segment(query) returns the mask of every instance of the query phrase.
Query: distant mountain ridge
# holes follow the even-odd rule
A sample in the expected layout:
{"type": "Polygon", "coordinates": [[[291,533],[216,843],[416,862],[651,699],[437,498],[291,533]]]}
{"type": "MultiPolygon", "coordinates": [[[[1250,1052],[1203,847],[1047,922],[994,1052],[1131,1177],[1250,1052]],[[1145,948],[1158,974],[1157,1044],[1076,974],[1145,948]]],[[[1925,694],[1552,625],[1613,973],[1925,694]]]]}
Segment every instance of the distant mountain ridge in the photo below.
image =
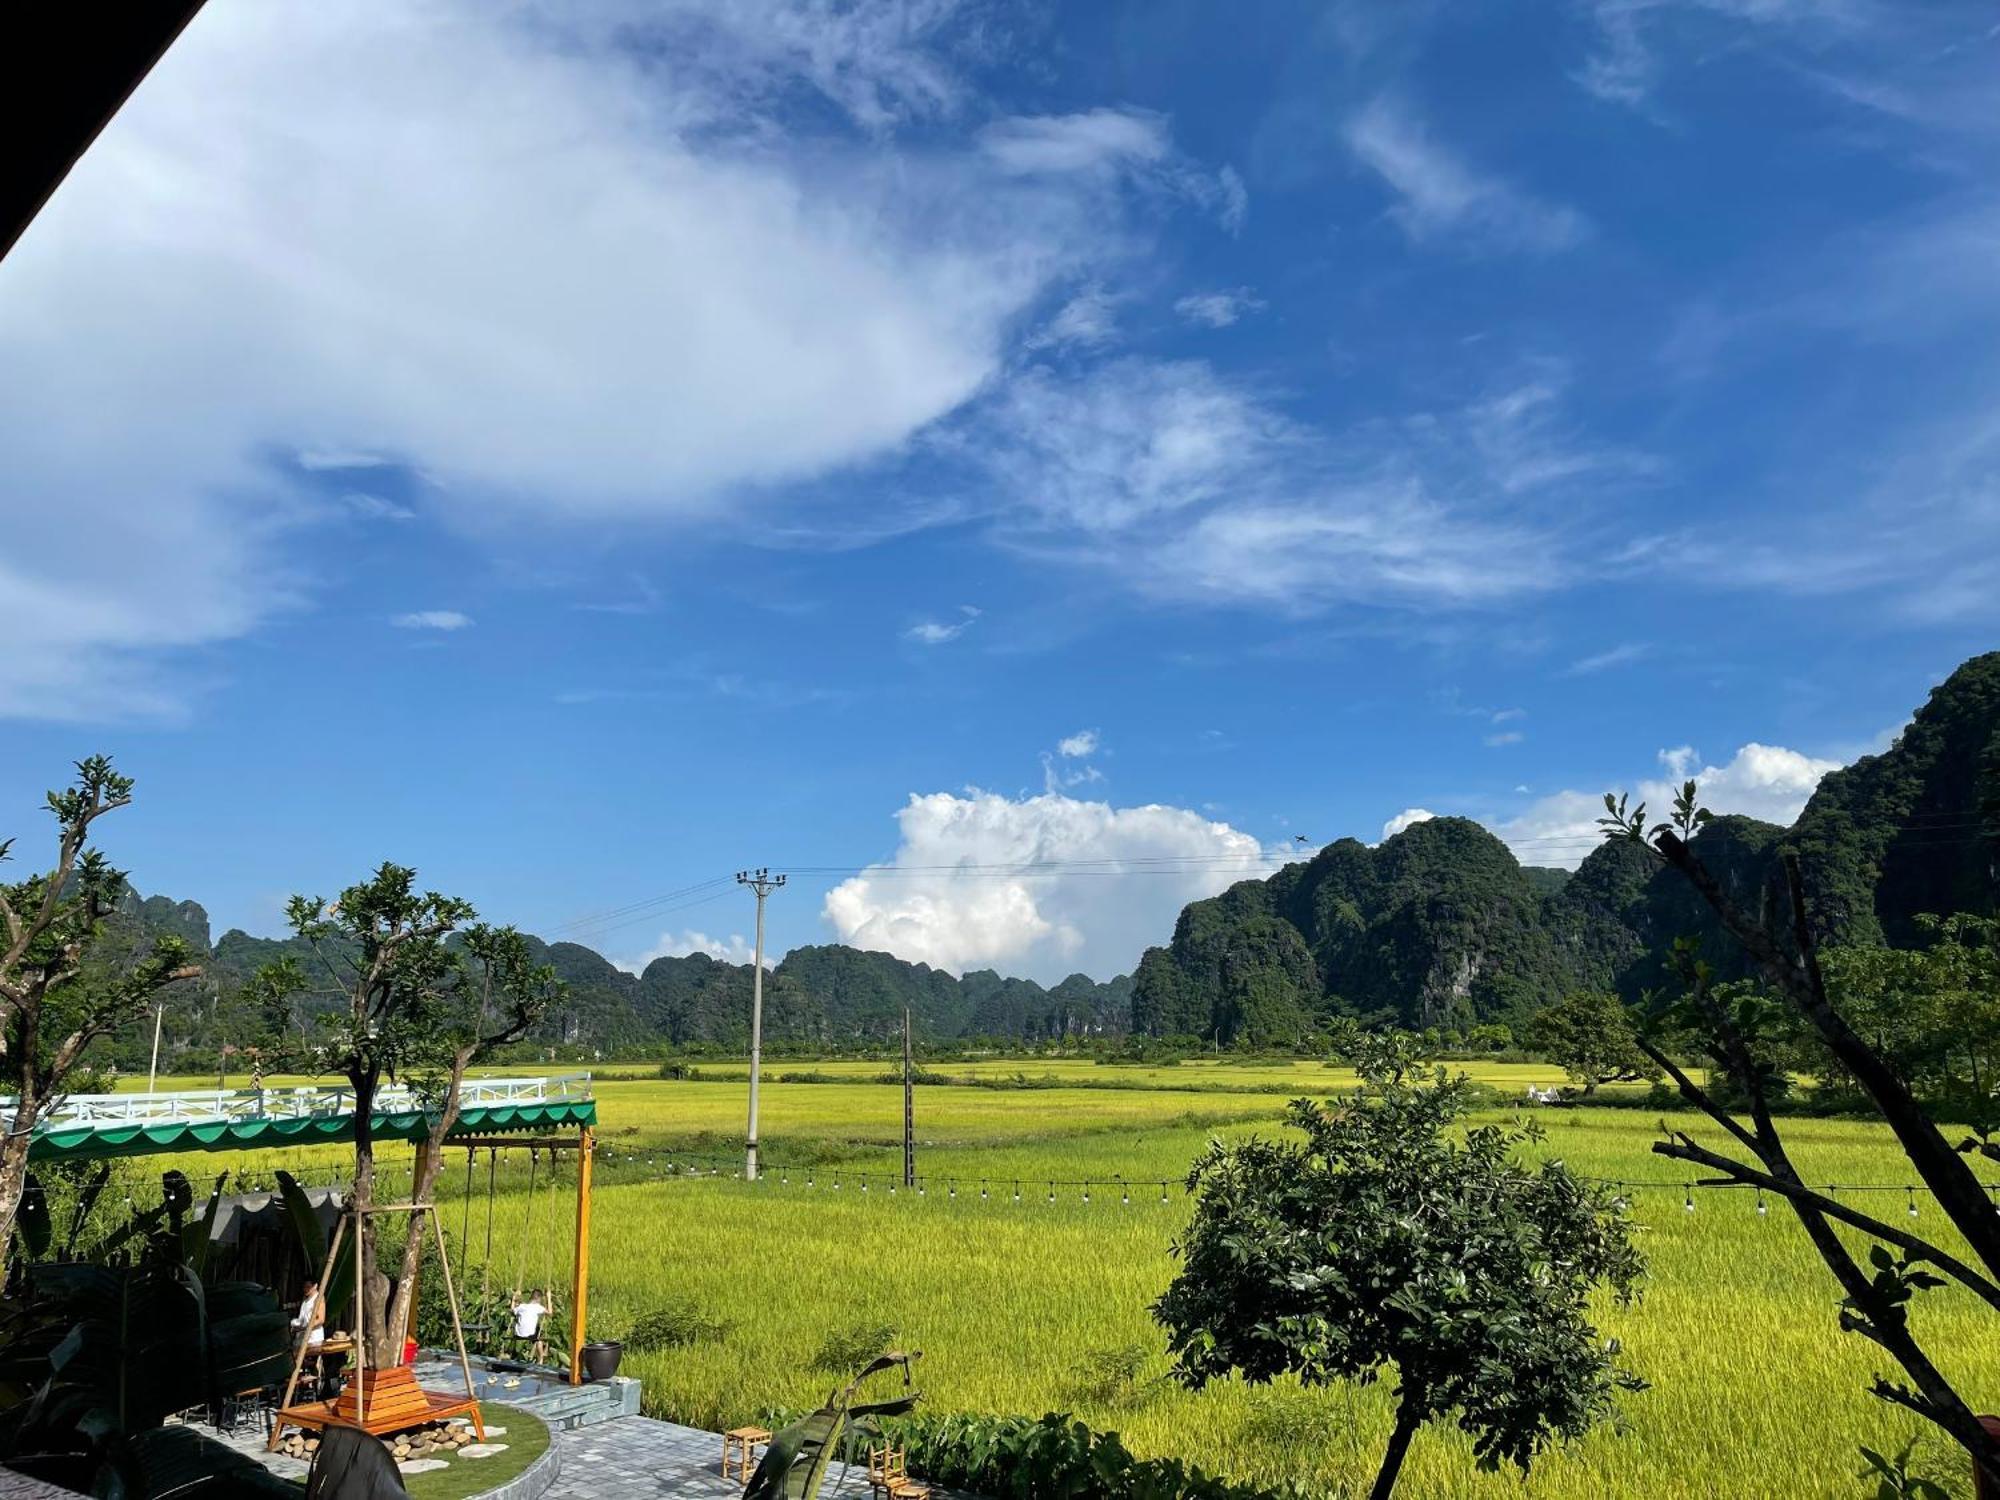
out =
{"type": "MultiPolygon", "coordinates": [[[[790,951],[765,984],[765,1036],[771,1043],[835,1048],[893,1039],[906,1005],[926,1040],[1028,1039],[1129,1032],[1289,1046],[1336,1015],[1443,1028],[1522,1018],[1569,987],[1611,988],[1631,998],[1661,979],[1660,956],[1677,936],[1695,935],[1723,974],[1741,973],[1741,959],[1688,886],[1630,844],[1596,848],[1573,873],[1523,866],[1493,833],[1466,818],[1420,821],[1374,847],[1344,838],[1300,863],[1185,907],[1167,945],[1146,950],[1133,975],[1100,982],[1075,974],[1052,987],[979,969],[962,976],[845,945],[810,945],[790,951]]],[[[1995,911],[2000,848],[2000,652],[1972,658],[1935,690],[1891,748],[1827,775],[1790,830],[1739,815],[1715,818],[1696,845],[1726,886],[1751,906],[1776,890],[1779,857],[1788,850],[1802,857],[1811,912],[1825,940],[1908,943],[1920,912],[1995,911]]],[[[670,1044],[748,1045],[751,968],[699,955],[656,959],[634,976],[580,943],[534,944],[570,986],[570,1001],[536,1040],[605,1053],[670,1044]]],[[[263,1023],[234,998],[249,973],[297,944],[230,931],[213,942],[200,905],[129,893],[107,941],[135,953],[153,931],[176,931],[204,958],[207,972],[171,1000],[165,1054],[211,1066],[221,1044],[254,1041],[263,1023]]],[[[119,1059],[144,1061],[145,1037],[119,1038],[119,1059]]]]}
{"type": "MultiPolygon", "coordinates": [[[[1122,1033],[1129,1027],[1131,980],[1124,975],[1103,983],[1075,973],[1053,987],[980,969],[956,978],[944,970],[842,945],[810,945],[792,950],[766,978],[763,1031],[767,1044],[845,1047],[897,1038],[905,1005],[925,1040],[1030,1040],[1091,1033],[1122,1033]]],[[[568,1003],[548,1019],[533,1040],[607,1055],[650,1047],[702,1043],[748,1048],[752,967],[696,954],[654,959],[636,976],[585,945],[529,939],[539,961],[549,962],[569,987],[568,1003]]],[[[155,932],[173,932],[187,941],[203,963],[204,975],[169,992],[161,1068],[174,1072],[181,1057],[195,1070],[214,1066],[222,1044],[255,1044],[267,1025],[237,999],[244,981],[261,966],[287,953],[300,959],[310,975],[321,970],[298,940],[255,937],[233,928],[211,942],[209,916],[196,902],[128,892],[106,935],[113,956],[136,956],[155,932]]],[[[144,1065],[151,1038],[149,1028],[117,1039],[112,1052],[123,1066],[144,1065]]],[[[338,1002],[330,983],[309,994],[298,1018],[338,1002]]]]}
{"type": "MultiPolygon", "coordinates": [[[[1500,839],[1470,819],[1438,818],[1413,825],[1373,848],[1350,838],[1327,846],[1312,859],[1186,907],[1167,946],[1146,950],[1134,975],[1133,1029],[1223,1041],[1287,1042],[1339,1014],[1416,1026],[1461,1026],[1488,1020],[1519,1022],[1541,1002],[1568,987],[1605,987],[1631,997],[1660,980],[1660,954],[1680,935],[1696,936],[1722,973],[1741,973],[1742,960],[1687,884],[1631,845],[1606,845],[1587,855],[1573,876],[1521,866],[1500,839]]],[[[1783,852],[1800,855],[1812,914],[1823,940],[1897,944],[1911,941],[1919,912],[1995,911],[2000,847],[2000,652],[1970,659],[1937,689],[1890,749],[1827,775],[1790,830],[1742,816],[1717,817],[1701,834],[1696,847],[1724,884],[1753,908],[1775,886],[1783,852]]]]}

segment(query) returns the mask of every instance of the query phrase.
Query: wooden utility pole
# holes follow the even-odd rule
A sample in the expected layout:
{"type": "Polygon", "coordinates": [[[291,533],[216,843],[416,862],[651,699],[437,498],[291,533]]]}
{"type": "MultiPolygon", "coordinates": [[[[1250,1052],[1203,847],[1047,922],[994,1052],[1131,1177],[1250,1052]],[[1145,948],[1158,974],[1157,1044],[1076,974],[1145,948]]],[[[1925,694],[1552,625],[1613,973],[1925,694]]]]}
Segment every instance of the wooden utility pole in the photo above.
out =
{"type": "Polygon", "coordinates": [[[914,1150],[911,1021],[910,1010],[906,1005],[903,1020],[903,1085],[904,1107],[903,1150],[903,1169],[904,1187],[915,1187],[915,1154],[914,1150]]]}
{"type": "Polygon", "coordinates": [[[771,876],[767,868],[737,872],[736,881],[752,889],[756,897],[756,933],[753,966],[753,996],[745,1179],[754,1182],[758,1175],[758,1115],[761,1048],[761,1017],[764,970],[763,958],[765,901],[770,892],[786,885],[786,875],[771,876]]]}
{"type": "Polygon", "coordinates": [[[573,1267],[570,1367],[570,1384],[576,1385],[582,1382],[581,1352],[586,1339],[586,1326],[589,1283],[589,1252],[592,1170],[594,1154],[594,1130],[588,1125],[579,1128],[575,1255],[573,1267]]]}

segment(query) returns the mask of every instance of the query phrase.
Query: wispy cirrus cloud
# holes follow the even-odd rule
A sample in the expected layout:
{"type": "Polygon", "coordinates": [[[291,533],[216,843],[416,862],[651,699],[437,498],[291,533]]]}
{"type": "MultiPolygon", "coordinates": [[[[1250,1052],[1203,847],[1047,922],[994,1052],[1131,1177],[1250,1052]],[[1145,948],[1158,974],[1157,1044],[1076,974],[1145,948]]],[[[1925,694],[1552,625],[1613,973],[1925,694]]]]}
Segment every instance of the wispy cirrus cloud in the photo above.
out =
{"type": "Polygon", "coordinates": [[[392,617],[390,623],[400,629],[454,632],[471,627],[474,623],[472,617],[460,611],[447,609],[429,609],[402,613],[392,617]]]}
{"type": "Polygon", "coordinates": [[[921,645],[934,646],[946,644],[959,638],[980,618],[982,611],[973,605],[961,605],[958,610],[959,618],[952,620],[925,619],[914,623],[903,631],[903,638],[921,645]]]}
{"type": "Polygon", "coordinates": [[[1502,250],[1544,253],[1568,249],[1590,236],[1591,224],[1579,210],[1536,196],[1494,173],[1483,172],[1434,139],[1425,124],[1403,102],[1386,95],[1375,99],[1348,120],[1343,137],[1356,159],[1378,176],[1396,197],[1389,215],[1414,243],[1449,241],[1502,250]]]}
{"type": "Polygon", "coordinates": [[[1549,383],[1483,398],[1458,409],[1329,435],[1296,423],[1261,393],[1198,362],[1124,358],[1075,375],[1032,369],[1013,381],[962,434],[962,451],[980,461],[994,487],[995,535],[1020,551],[1100,566],[1128,587],[1157,598],[1313,613],[1341,604],[1427,608],[1475,606],[1533,594],[1565,583],[1574,566],[1558,499],[1587,480],[1604,494],[1645,467],[1636,457],[1597,447],[1566,432],[1556,413],[1560,391],[1549,383]]]}
{"type": "Polygon", "coordinates": [[[1651,647],[1645,643],[1625,642],[1579,658],[1571,662],[1561,673],[1565,676],[1581,676],[1590,675],[1635,663],[1651,655],[1651,647]]]}
{"type": "Polygon", "coordinates": [[[1231,289],[1191,294],[1179,298],[1174,305],[1175,311],[1185,320],[1196,325],[1216,329],[1232,326],[1244,316],[1262,309],[1267,305],[1245,286],[1231,289]]]}

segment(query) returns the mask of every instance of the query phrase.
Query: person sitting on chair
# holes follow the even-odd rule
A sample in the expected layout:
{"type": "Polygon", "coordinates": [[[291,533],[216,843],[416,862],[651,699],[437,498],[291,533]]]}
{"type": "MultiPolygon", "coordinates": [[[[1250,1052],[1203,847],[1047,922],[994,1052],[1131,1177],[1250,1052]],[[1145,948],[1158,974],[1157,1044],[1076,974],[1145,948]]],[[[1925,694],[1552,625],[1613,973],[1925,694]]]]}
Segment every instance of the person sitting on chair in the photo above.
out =
{"type": "Polygon", "coordinates": [[[290,1326],[295,1334],[303,1333],[307,1349],[317,1349],[325,1340],[325,1314],[317,1280],[309,1279],[305,1284],[302,1300],[290,1326]]]}

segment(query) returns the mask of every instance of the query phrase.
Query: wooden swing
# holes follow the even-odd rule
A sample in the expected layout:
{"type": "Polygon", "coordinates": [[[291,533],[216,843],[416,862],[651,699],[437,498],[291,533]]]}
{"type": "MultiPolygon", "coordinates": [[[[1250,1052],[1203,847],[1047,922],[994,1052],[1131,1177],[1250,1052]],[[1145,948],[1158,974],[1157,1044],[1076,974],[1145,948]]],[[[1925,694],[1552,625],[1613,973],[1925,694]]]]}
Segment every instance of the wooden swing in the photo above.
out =
{"type": "Polygon", "coordinates": [[[464,1397],[419,1388],[412,1367],[400,1363],[378,1370],[367,1366],[364,1290],[360,1282],[358,1254],[354,1298],[354,1368],[339,1396],[333,1400],[292,1403],[309,1344],[301,1339],[266,1448],[276,1452],[289,1425],[316,1432],[330,1426],[349,1426],[381,1437],[459,1416],[468,1416],[481,1442],[485,1433],[466,1346],[447,1248],[437,1212],[431,1205],[410,1203],[362,1209],[355,1205],[338,1219],[319,1284],[325,1296],[351,1215],[358,1247],[365,1215],[427,1210],[445,1285],[466,1392],[464,1397]]]}

